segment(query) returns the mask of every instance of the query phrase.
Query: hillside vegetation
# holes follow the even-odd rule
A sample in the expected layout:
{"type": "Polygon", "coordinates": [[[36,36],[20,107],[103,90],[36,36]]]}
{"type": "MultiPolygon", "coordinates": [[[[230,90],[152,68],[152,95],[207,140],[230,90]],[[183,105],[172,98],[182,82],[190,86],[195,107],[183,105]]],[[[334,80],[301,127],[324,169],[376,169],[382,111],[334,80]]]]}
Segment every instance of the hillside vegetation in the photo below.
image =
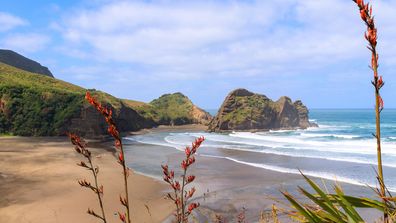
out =
{"type": "MultiPolygon", "coordinates": [[[[96,112],[91,110],[84,99],[86,89],[80,87],[69,83],[46,76],[29,72],[1,63],[0,64],[0,134],[6,134],[28,136],[43,136],[64,135],[67,131],[82,132],[87,132],[91,135],[98,135],[105,133],[106,127],[101,117],[96,112]]],[[[147,127],[154,127],[155,123],[142,117],[134,110],[123,103],[123,101],[103,92],[94,90],[90,90],[94,97],[108,106],[113,108],[115,117],[120,123],[120,128],[124,131],[132,131],[147,127]]]]}
{"type": "MultiPolygon", "coordinates": [[[[30,136],[46,136],[63,135],[69,131],[92,136],[105,134],[106,128],[103,118],[86,103],[84,99],[86,89],[54,78],[22,70],[0,62],[0,134],[30,136]]],[[[145,128],[150,128],[159,125],[177,125],[197,123],[205,124],[211,119],[210,115],[197,107],[185,96],[181,93],[167,94],[149,103],[116,98],[109,94],[93,89],[89,89],[92,95],[102,103],[112,108],[116,122],[121,131],[133,131],[145,128]]]]}
{"type": "Polygon", "coordinates": [[[62,128],[66,121],[78,113],[83,102],[84,93],[84,89],[74,85],[53,78],[24,71],[8,65],[0,63],[0,108],[2,112],[0,114],[0,133],[20,135],[59,135],[62,128]]]}
{"type": "Polygon", "coordinates": [[[149,119],[153,120],[157,123],[161,125],[173,125],[196,124],[208,124],[212,117],[208,113],[194,105],[190,99],[186,96],[179,92],[171,94],[165,94],[149,103],[145,103],[134,101],[130,101],[126,102],[136,110],[143,116],[149,119]]]}

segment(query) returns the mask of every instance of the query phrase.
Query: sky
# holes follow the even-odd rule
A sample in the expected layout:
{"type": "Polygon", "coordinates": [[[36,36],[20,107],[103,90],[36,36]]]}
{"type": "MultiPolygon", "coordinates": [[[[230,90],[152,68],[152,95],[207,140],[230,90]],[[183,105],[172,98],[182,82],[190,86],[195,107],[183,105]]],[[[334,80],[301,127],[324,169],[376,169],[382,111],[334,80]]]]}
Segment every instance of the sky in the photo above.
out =
{"type": "MultiPolygon", "coordinates": [[[[309,108],[374,108],[374,91],[371,85],[372,74],[369,68],[370,55],[363,37],[365,29],[356,5],[350,0],[277,0],[255,1],[251,0],[237,1],[218,0],[192,1],[158,1],[66,0],[60,1],[38,0],[20,0],[16,1],[2,1],[0,11],[0,48],[11,49],[48,67],[56,78],[87,88],[93,88],[107,92],[118,97],[148,102],[166,93],[182,92],[200,107],[208,109],[218,108],[228,93],[235,88],[245,88],[277,100],[280,96],[287,95],[293,100],[301,99],[309,108]]],[[[386,108],[396,108],[396,1],[392,0],[375,0],[373,6],[378,31],[379,73],[383,76],[385,83],[382,93],[386,108]]]]}

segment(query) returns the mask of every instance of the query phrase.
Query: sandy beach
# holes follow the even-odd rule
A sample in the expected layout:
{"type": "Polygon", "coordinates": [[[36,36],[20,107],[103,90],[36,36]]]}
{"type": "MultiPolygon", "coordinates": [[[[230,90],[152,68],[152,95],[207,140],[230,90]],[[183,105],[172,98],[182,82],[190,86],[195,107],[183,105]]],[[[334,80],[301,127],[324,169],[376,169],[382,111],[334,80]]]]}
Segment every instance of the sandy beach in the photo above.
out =
{"type": "MultiPolygon", "coordinates": [[[[91,177],[87,171],[75,164],[82,158],[75,152],[67,137],[65,138],[0,137],[0,223],[37,223],[43,223],[98,222],[98,220],[86,213],[88,207],[98,211],[98,204],[94,193],[78,185],[77,180],[85,178],[90,181],[91,177]]],[[[164,183],[142,175],[132,173],[129,180],[133,222],[160,222],[171,214],[173,206],[169,201],[163,198],[163,190],[167,188],[164,183]]],[[[119,195],[122,191],[122,185],[121,170],[110,150],[106,150],[101,144],[95,144],[95,148],[89,148],[94,155],[96,164],[100,167],[99,180],[104,187],[104,199],[107,218],[109,222],[118,222],[118,217],[114,213],[123,209],[119,203],[119,195]]]]}
{"type": "MultiPolygon", "coordinates": [[[[0,198],[0,223],[49,222],[99,222],[85,212],[88,207],[99,211],[95,194],[88,190],[79,186],[77,180],[91,177],[86,170],[76,165],[81,159],[80,155],[76,153],[66,137],[61,138],[4,137],[0,139],[0,198]]],[[[280,205],[274,200],[285,201],[281,195],[280,190],[287,190],[301,199],[302,198],[296,190],[298,185],[308,187],[300,175],[271,171],[209,156],[198,155],[196,163],[189,173],[197,176],[194,186],[198,189],[193,199],[201,204],[194,214],[195,218],[198,222],[213,222],[217,214],[221,215],[229,222],[233,222],[235,218],[242,210],[246,210],[246,222],[258,222],[261,212],[270,212],[273,203],[280,205]]],[[[132,205],[132,216],[133,222],[151,223],[162,222],[171,222],[172,218],[173,203],[163,197],[169,189],[162,181],[160,164],[167,164],[178,173],[180,161],[183,157],[183,152],[170,147],[158,145],[148,145],[133,141],[125,140],[126,160],[129,166],[139,173],[132,173],[129,179],[132,205]]],[[[104,199],[107,219],[111,222],[119,222],[118,217],[114,214],[121,209],[118,198],[122,190],[121,170],[111,149],[111,142],[104,143],[90,142],[88,147],[93,153],[96,163],[100,168],[99,180],[104,186],[104,199]]],[[[137,136],[144,136],[141,134],[193,131],[203,131],[202,126],[194,125],[179,127],[161,127],[154,129],[144,130],[131,134],[137,136]]],[[[355,195],[372,194],[368,188],[342,184],[347,193],[355,195]]],[[[248,153],[241,151],[221,151],[222,155],[229,156],[246,157],[248,153]]],[[[380,216],[375,212],[363,212],[366,218],[372,220],[380,216]]],[[[202,148],[201,152],[210,151],[215,155],[220,155],[218,148],[202,148]]],[[[330,189],[333,182],[313,178],[320,184],[325,183],[330,189]]],[[[279,217],[283,223],[291,222],[284,214],[279,217]]],[[[254,158],[265,160],[269,158],[266,154],[254,158]]],[[[289,162],[285,159],[278,162],[289,162]]]]}

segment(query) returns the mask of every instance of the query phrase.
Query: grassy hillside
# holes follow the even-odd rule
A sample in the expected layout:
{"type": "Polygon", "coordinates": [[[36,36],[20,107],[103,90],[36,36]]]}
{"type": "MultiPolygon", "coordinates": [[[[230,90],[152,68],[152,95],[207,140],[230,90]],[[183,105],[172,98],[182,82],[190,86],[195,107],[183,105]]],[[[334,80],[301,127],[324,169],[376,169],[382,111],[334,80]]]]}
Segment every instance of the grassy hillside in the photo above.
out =
{"type": "MultiPolygon", "coordinates": [[[[83,107],[87,105],[84,99],[86,89],[80,87],[66,82],[42,75],[32,73],[1,63],[0,64],[0,134],[7,134],[28,136],[31,135],[37,136],[62,135],[68,129],[69,121],[74,118],[79,118],[83,107]]],[[[119,110],[124,105],[123,101],[103,92],[94,90],[90,90],[94,96],[103,103],[112,106],[115,110],[119,110]]]]}
{"type": "MultiPolygon", "coordinates": [[[[98,113],[86,103],[84,97],[86,89],[57,79],[42,75],[28,72],[5,64],[0,63],[0,134],[30,136],[41,136],[62,135],[69,130],[82,133],[88,132],[92,135],[105,133],[106,125],[98,113]]],[[[181,93],[167,94],[149,103],[123,99],[119,99],[108,94],[94,89],[89,89],[92,95],[102,103],[114,108],[114,117],[121,131],[131,131],[155,126],[159,124],[168,125],[177,125],[198,123],[205,118],[205,112],[197,109],[189,99],[181,93]]]]}
{"type": "Polygon", "coordinates": [[[145,103],[137,101],[129,100],[124,100],[125,103],[131,106],[143,116],[151,119],[155,121],[156,123],[164,125],[170,125],[174,124],[177,125],[188,124],[192,123],[191,111],[193,106],[192,102],[185,96],[179,92],[174,94],[166,94],[154,100],[149,103],[145,103]]]}
{"type": "Polygon", "coordinates": [[[0,132],[3,134],[28,135],[56,135],[61,134],[59,130],[66,120],[70,119],[74,115],[78,113],[84,100],[83,97],[85,90],[82,88],[53,78],[24,71],[2,63],[0,63],[0,111],[0,132]]]}
{"type": "Polygon", "coordinates": [[[197,123],[203,123],[205,122],[204,118],[210,119],[210,117],[206,117],[203,111],[198,111],[202,115],[194,113],[194,106],[190,99],[181,93],[177,93],[169,94],[165,94],[149,103],[145,103],[137,101],[128,100],[124,100],[124,104],[125,103],[132,107],[142,115],[146,118],[154,120],[157,123],[163,125],[179,125],[197,123]]]}
{"type": "Polygon", "coordinates": [[[193,103],[184,95],[180,93],[175,93],[173,94],[166,94],[150,102],[150,105],[155,108],[155,110],[159,116],[157,119],[158,122],[162,124],[173,124],[178,125],[185,124],[189,124],[193,122],[193,119],[191,113],[193,107],[193,103]]]}

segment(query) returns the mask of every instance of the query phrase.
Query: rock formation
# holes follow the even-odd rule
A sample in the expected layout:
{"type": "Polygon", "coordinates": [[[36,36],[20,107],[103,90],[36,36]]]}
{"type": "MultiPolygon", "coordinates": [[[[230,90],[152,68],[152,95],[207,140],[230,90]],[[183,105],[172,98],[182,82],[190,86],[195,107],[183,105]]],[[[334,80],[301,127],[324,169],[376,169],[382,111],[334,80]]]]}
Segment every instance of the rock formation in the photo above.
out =
{"type": "Polygon", "coordinates": [[[236,89],[229,94],[224,101],[217,114],[210,123],[208,129],[211,131],[234,130],[259,130],[282,129],[306,128],[315,125],[308,122],[308,109],[299,100],[293,103],[289,97],[281,97],[276,103],[264,95],[253,93],[245,89],[236,89]]]}
{"type": "Polygon", "coordinates": [[[212,118],[210,114],[202,109],[193,104],[191,100],[186,96],[179,92],[171,94],[165,94],[158,98],[152,101],[146,106],[146,110],[151,110],[151,112],[145,112],[147,113],[151,113],[157,123],[163,125],[173,125],[196,124],[202,124],[207,125],[212,118]]]}

